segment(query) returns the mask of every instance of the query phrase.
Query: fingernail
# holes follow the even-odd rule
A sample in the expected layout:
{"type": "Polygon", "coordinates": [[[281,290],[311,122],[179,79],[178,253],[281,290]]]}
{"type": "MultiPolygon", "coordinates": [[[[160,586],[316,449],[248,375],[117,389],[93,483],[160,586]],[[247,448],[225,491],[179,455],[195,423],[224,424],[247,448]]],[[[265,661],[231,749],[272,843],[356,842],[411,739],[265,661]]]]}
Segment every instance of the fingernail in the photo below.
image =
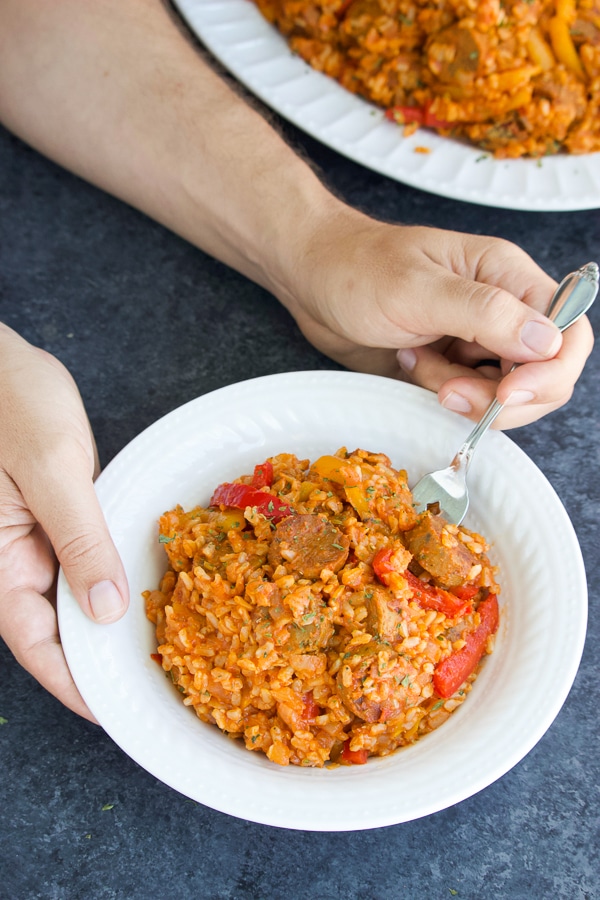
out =
{"type": "Polygon", "coordinates": [[[461,413],[469,413],[472,409],[472,405],[465,397],[452,390],[441,402],[442,407],[446,409],[461,413]]]}
{"type": "Polygon", "coordinates": [[[124,609],[124,602],[118,590],[112,581],[105,580],[94,585],[90,590],[88,596],[89,602],[94,619],[98,622],[108,622],[116,620],[120,616],[124,609]]]}
{"type": "Polygon", "coordinates": [[[534,399],[535,395],[532,391],[526,390],[513,390],[508,396],[504,403],[505,406],[511,406],[524,404],[534,399]]]}
{"type": "Polygon", "coordinates": [[[406,348],[404,349],[398,350],[397,355],[398,362],[400,366],[404,371],[409,372],[413,370],[417,361],[416,353],[412,349],[406,348]]]}
{"type": "Polygon", "coordinates": [[[528,321],[522,329],[521,336],[522,342],[530,349],[542,356],[551,356],[558,351],[561,340],[560,334],[552,325],[537,321],[528,321]]]}

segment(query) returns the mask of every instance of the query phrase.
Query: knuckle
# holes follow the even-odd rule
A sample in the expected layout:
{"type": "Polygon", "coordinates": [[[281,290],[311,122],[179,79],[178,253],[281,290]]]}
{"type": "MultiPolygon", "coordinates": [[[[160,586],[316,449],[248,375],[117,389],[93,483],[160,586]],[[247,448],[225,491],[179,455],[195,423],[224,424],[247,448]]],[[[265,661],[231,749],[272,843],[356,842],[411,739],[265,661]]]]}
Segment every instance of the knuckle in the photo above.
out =
{"type": "Polygon", "coordinates": [[[499,334],[505,333],[508,327],[512,331],[515,327],[515,302],[511,295],[499,287],[483,287],[474,284],[469,294],[465,308],[466,322],[470,324],[470,340],[486,342],[486,335],[492,332],[499,334]]]}
{"type": "Polygon", "coordinates": [[[83,573],[98,570],[97,560],[103,556],[104,538],[94,528],[89,528],[58,543],[55,547],[56,554],[61,564],[69,568],[77,568],[83,573]]]}

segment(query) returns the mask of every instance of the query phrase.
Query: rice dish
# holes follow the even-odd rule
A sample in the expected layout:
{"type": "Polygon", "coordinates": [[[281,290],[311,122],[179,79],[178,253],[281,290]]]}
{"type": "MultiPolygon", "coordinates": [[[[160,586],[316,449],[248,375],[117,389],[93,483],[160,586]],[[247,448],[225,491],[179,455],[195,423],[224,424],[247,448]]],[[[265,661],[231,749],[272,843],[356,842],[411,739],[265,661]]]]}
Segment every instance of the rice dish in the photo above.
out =
{"type": "Polygon", "coordinates": [[[466,139],[498,157],[542,156],[562,151],[577,154],[600,151],[600,5],[598,0],[413,0],[255,0],[262,14],[284,34],[291,48],[313,67],[338,81],[342,86],[380,106],[409,133],[424,125],[444,135],[466,139]]]}
{"type": "Polygon", "coordinates": [[[283,452],[256,466],[253,472],[216,487],[209,504],[185,511],[179,506],[160,517],[158,539],[166,551],[169,566],[158,587],[144,592],[147,615],[157,630],[157,660],[201,720],[242,741],[248,750],[263,752],[273,763],[313,767],[365,763],[369,757],[386,755],[413,742],[444,723],[467,698],[486,654],[492,652],[499,619],[496,573],[487,555],[489,548],[483,536],[445,522],[434,509],[416,514],[405,471],[395,469],[385,454],[343,448],[312,463],[283,452]]]}

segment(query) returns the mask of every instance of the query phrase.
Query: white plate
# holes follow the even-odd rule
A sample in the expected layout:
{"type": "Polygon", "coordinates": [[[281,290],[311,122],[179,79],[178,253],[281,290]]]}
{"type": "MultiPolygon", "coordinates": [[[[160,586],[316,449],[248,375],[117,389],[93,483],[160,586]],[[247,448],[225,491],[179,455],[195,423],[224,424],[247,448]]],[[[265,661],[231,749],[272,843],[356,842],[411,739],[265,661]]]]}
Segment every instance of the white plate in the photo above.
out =
{"type": "Polygon", "coordinates": [[[478,149],[423,129],[405,139],[401,128],[385,119],[381,109],[346,91],[332,79],[314,70],[291,51],[282,37],[262,16],[251,0],[173,0],[193,31],[220,62],[241,82],[265,103],[307,133],[344,155],[368,168],[409,185],[439,195],[489,206],[535,211],[564,211],[600,207],[600,153],[577,156],[560,155],[542,159],[496,160],[478,149]],[[428,154],[415,152],[416,146],[427,146],[432,151],[428,154]]]}
{"type": "Polygon", "coordinates": [[[566,698],[580,661],[586,625],[586,582],[578,543],[564,508],[543,475],[515,444],[499,432],[487,435],[471,470],[472,510],[466,524],[481,531],[493,541],[492,558],[500,567],[502,619],[495,652],[488,658],[468,700],[442,728],[388,758],[370,760],[366,765],[324,770],[279,767],[197,719],[150,656],[155,650],[153,628],[146,618],[141,592],[156,585],[167,564],[157,538],[156,518],[179,502],[186,508],[207,502],[215,485],[249,471],[266,457],[285,450],[311,459],[345,445],[386,452],[397,467],[407,467],[413,481],[427,470],[445,464],[470,430],[467,421],[440,408],[432,393],[388,379],[352,373],[309,372],[270,376],[227,387],[197,399],[167,415],[134,439],[111,463],[97,481],[97,493],[129,577],[132,604],[124,618],[109,626],[96,626],[81,613],[61,574],[59,581],[59,618],[61,639],[75,681],[95,717],[121,748],[152,774],[185,795],[211,807],[242,818],[276,826],[319,831],[364,829],[407,821],[441,810],[481,790],[513,767],[545,733],[566,698]]]}

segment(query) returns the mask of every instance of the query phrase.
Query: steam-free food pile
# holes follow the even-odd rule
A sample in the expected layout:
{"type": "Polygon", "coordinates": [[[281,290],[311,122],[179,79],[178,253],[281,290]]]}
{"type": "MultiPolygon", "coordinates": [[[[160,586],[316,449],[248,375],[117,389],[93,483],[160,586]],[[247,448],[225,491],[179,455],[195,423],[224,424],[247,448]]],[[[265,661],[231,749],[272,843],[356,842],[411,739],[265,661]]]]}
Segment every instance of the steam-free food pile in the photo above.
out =
{"type": "Polygon", "coordinates": [[[387,109],[387,115],[411,131],[424,124],[443,134],[466,139],[500,157],[541,156],[562,151],[581,154],[600,150],[600,0],[381,0],[255,0],[263,15],[285,35],[292,49],[316,69],[339,81],[344,87],[387,109]]]}
{"type": "Polygon", "coordinates": [[[155,624],[158,645],[155,657],[198,716],[281,765],[363,764],[371,756],[384,756],[440,726],[468,696],[483,657],[492,650],[499,619],[497,596],[499,589],[483,537],[446,522],[432,509],[416,514],[404,470],[395,470],[385,454],[341,449],[311,463],[286,452],[270,458],[249,474],[217,487],[208,505],[185,512],[180,506],[164,514],[159,521],[159,540],[166,550],[169,566],[158,589],[144,592],[148,618],[155,624]]]}

